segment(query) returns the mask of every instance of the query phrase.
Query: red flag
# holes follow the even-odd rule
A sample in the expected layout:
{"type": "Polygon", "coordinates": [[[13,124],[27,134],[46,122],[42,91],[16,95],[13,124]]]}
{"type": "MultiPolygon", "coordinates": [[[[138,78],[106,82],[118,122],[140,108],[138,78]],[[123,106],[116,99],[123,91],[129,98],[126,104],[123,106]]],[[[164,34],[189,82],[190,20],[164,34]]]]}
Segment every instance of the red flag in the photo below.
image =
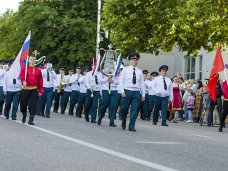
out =
{"type": "Polygon", "coordinates": [[[215,101],[216,101],[216,87],[218,79],[218,75],[217,77],[218,72],[220,72],[224,70],[224,64],[220,48],[219,44],[217,50],[215,57],[212,69],[210,75],[209,81],[207,86],[207,90],[209,94],[209,97],[215,101]]]}

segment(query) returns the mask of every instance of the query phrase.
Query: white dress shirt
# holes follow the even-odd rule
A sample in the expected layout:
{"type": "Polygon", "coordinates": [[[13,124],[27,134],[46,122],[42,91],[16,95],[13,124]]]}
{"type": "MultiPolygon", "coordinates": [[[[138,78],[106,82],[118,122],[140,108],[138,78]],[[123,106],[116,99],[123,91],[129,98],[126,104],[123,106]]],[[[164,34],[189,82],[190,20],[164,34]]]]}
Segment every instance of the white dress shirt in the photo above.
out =
{"type": "Polygon", "coordinates": [[[119,83],[119,78],[114,76],[112,78],[113,83],[110,83],[110,87],[109,88],[108,76],[102,75],[101,78],[101,90],[109,90],[110,88],[111,92],[113,90],[117,90],[117,87],[119,83]]]}
{"type": "Polygon", "coordinates": [[[14,85],[13,80],[14,79],[12,74],[11,73],[7,71],[5,74],[3,81],[3,91],[12,91],[10,92],[20,91],[21,89],[22,84],[20,79],[19,78],[14,80],[16,80],[16,82],[14,85]]]}
{"type": "Polygon", "coordinates": [[[79,76],[80,89],[80,93],[86,93],[87,90],[86,85],[86,77],[85,76],[81,76],[80,78],[79,76]]]}
{"type": "Polygon", "coordinates": [[[169,96],[169,98],[172,102],[173,98],[173,87],[171,79],[167,77],[164,77],[160,75],[160,76],[155,77],[154,79],[154,83],[152,88],[153,88],[155,92],[155,96],[156,94],[158,97],[158,93],[161,93],[160,97],[165,97],[169,96]],[[166,83],[167,87],[167,90],[164,89],[164,82],[163,78],[165,78],[166,83]]]}
{"type": "Polygon", "coordinates": [[[100,72],[97,72],[98,84],[96,84],[95,79],[95,75],[92,76],[92,71],[89,71],[86,75],[86,88],[88,89],[92,89],[94,91],[100,91],[101,89],[101,83],[102,77],[100,72]]]}
{"type": "Polygon", "coordinates": [[[0,86],[3,86],[4,74],[5,76],[6,70],[5,69],[0,69],[0,86]]]}
{"type": "MultiPolygon", "coordinates": [[[[61,74],[57,74],[56,78],[54,82],[54,88],[55,90],[58,89],[59,84],[60,86],[61,78],[61,74]]],[[[65,81],[65,77],[67,76],[63,75],[62,78],[63,76],[62,81],[66,82],[65,81]]]]}
{"type": "Polygon", "coordinates": [[[72,88],[71,85],[73,84],[69,83],[72,76],[73,75],[67,75],[67,77],[66,75],[64,79],[65,83],[68,83],[65,88],[64,91],[67,92],[72,92],[72,88]]]}
{"type": "Polygon", "coordinates": [[[145,93],[148,94],[149,93],[149,89],[148,85],[150,81],[151,80],[146,80],[144,81],[145,89],[145,93]]]}
{"type": "Polygon", "coordinates": [[[57,75],[56,75],[55,71],[49,71],[51,70],[48,71],[47,69],[43,69],[41,70],[43,81],[43,87],[48,88],[54,87],[55,80],[57,79],[57,75]],[[47,81],[47,71],[49,74],[49,81],[47,81]]]}
{"type": "Polygon", "coordinates": [[[155,92],[153,84],[154,84],[154,80],[149,81],[147,82],[148,90],[148,94],[151,95],[155,95],[155,92]]]}
{"type": "Polygon", "coordinates": [[[71,85],[72,90],[77,91],[81,90],[80,89],[80,87],[78,83],[80,83],[78,81],[80,77],[84,76],[83,75],[76,73],[77,74],[73,74],[70,79],[70,82],[68,82],[72,84],[71,85]]]}
{"type": "Polygon", "coordinates": [[[142,70],[137,67],[135,67],[136,79],[136,84],[133,84],[133,66],[127,66],[126,68],[125,66],[121,73],[120,80],[119,84],[120,82],[121,93],[123,93],[125,88],[126,89],[132,91],[140,91],[143,97],[145,97],[145,90],[144,79],[143,75],[142,70]]]}

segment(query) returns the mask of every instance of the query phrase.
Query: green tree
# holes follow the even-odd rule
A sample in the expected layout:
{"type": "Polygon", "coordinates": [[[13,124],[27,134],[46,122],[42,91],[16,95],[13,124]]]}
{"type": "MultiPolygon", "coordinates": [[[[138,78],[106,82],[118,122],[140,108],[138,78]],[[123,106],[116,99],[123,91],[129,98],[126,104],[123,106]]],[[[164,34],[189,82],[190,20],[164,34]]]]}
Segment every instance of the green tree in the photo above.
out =
{"type": "Polygon", "coordinates": [[[115,45],[120,47],[127,52],[131,51],[148,52],[157,54],[161,48],[164,51],[170,51],[176,43],[178,45],[181,51],[186,51],[190,54],[197,54],[199,49],[202,47],[209,51],[213,50],[217,43],[227,44],[227,23],[228,1],[222,0],[127,0],[123,1],[117,0],[105,0],[102,15],[103,23],[102,21],[103,27],[111,32],[111,40],[115,45]]]}
{"type": "MultiPolygon", "coordinates": [[[[77,63],[83,64],[90,63],[93,56],[95,56],[96,41],[97,1],[83,0],[80,1],[74,0],[69,1],[25,1],[20,4],[18,12],[14,13],[7,18],[1,20],[5,21],[0,23],[0,34],[2,33],[4,38],[9,40],[10,47],[14,44],[15,48],[10,50],[5,41],[2,42],[4,49],[12,55],[16,55],[20,49],[23,42],[30,29],[32,33],[31,38],[30,53],[36,49],[43,55],[47,56],[51,60],[58,66],[62,65],[67,66],[74,65],[77,63]],[[12,26],[12,30],[6,31],[2,29],[3,25],[6,29],[9,22],[15,23],[12,26]],[[15,39],[17,39],[16,44],[11,41],[15,39]]],[[[1,59],[3,57],[1,53],[0,55],[1,59]]]]}

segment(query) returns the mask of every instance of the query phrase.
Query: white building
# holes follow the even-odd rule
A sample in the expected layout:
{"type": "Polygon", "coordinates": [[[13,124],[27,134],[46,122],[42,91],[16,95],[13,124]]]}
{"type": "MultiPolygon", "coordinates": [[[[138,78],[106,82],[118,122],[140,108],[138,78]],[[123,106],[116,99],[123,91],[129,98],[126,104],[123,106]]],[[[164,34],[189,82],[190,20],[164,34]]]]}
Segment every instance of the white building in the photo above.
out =
{"type": "MultiPolygon", "coordinates": [[[[174,48],[173,52],[162,52],[157,56],[152,54],[142,53],[140,55],[141,57],[138,64],[139,68],[143,69],[147,69],[149,72],[156,71],[158,72],[159,67],[162,65],[166,65],[169,67],[168,76],[172,77],[178,73],[176,72],[181,72],[182,76],[186,79],[197,79],[204,80],[209,77],[213,63],[215,57],[216,51],[209,53],[203,49],[202,48],[199,52],[200,55],[196,57],[184,57],[186,53],[187,52],[181,52],[177,49],[179,48],[174,48]]],[[[226,53],[222,53],[224,64],[228,64],[228,54],[226,53]]],[[[220,72],[221,77],[225,78],[224,72],[220,72]]],[[[124,64],[128,66],[129,62],[125,60],[124,64]]]]}

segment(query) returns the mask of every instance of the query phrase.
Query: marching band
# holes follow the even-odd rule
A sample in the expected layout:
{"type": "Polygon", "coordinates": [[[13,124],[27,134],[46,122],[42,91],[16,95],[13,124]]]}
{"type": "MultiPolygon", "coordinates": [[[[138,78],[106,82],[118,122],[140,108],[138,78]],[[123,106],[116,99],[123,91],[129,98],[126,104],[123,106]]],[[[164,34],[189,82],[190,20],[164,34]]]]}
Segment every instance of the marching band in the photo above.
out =
{"type": "MultiPolygon", "coordinates": [[[[35,115],[43,117],[50,118],[51,109],[56,113],[65,114],[66,109],[68,109],[67,114],[81,118],[83,113],[86,122],[96,123],[100,126],[108,110],[109,127],[116,127],[115,120],[117,117],[117,113],[119,113],[119,118],[122,122],[121,127],[125,131],[128,113],[130,119],[128,127],[128,131],[136,132],[135,123],[139,113],[142,120],[152,120],[152,125],[157,125],[158,120],[161,110],[162,126],[169,126],[166,122],[170,104],[174,105],[173,99],[177,98],[174,92],[174,84],[171,79],[167,77],[168,66],[162,65],[159,69],[160,74],[157,72],[150,73],[146,70],[142,70],[137,67],[138,61],[141,56],[137,53],[132,53],[127,56],[131,65],[125,67],[120,66],[115,74],[105,74],[103,70],[99,66],[95,72],[96,65],[93,63],[91,71],[88,67],[83,67],[79,65],[70,68],[60,67],[58,75],[54,70],[50,61],[46,61],[42,67],[36,66],[36,57],[33,55],[29,56],[27,69],[23,67],[20,72],[20,77],[14,78],[8,70],[13,61],[8,62],[8,66],[4,65],[7,62],[3,60],[0,61],[0,115],[4,114],[6,119],[17,120],[17,113],[19,105],[22,116],[22,123],[26,123],[27,110],[27,106],[30,114],[28,124],[34,125],[34,119],[35,115]],[[68,75],[64,72],[68,70],[68,75]]],[[[224,96],[223,103],[227,104],[227,81],[223,83],[222,89],[224,96]]],[[[219,130],[221,133],[227,113],[223,112],[221,115],[221,121],[219,130]]],[[[224,105],[222,110],[227,112],[227,105],[224,105]]],[[[178,92],[183,89],[178,85],[178,92]]]]}

